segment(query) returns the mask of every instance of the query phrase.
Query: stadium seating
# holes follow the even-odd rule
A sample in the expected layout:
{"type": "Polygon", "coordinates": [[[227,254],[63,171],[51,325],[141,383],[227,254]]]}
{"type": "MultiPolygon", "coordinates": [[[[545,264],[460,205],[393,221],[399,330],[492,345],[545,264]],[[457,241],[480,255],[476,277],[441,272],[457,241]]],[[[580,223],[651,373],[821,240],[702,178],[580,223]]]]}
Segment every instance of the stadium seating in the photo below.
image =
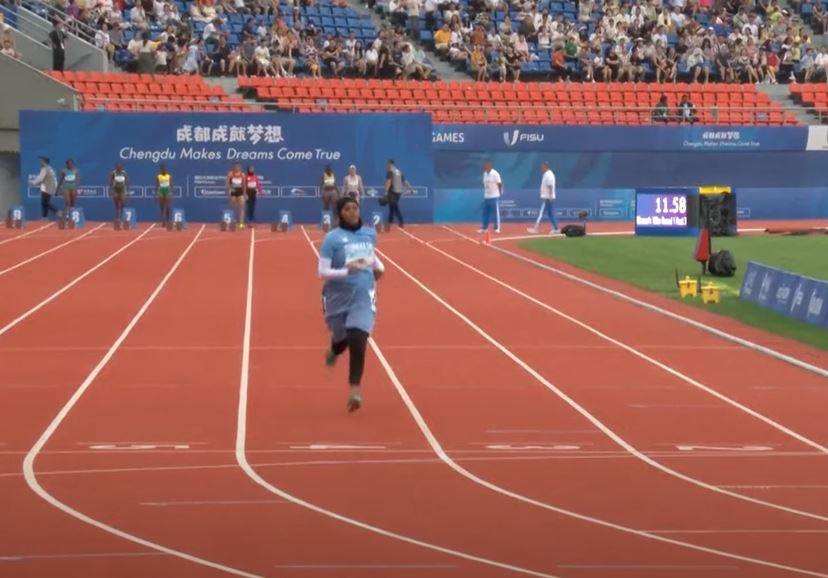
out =
{"type": "Polygon", "coordinates": [[[227,95],[220,86],[210,86],[201,76],[177,76],[146,74],[130,74],[70,71],[61,72],[49,71],[51,76],[70,85],[82,94],[82,110],[133,111],[193,111],[236,112],[253,110],[241,97],[227,95]]]}
{"type": "Polygon", "coordinates": [[[324,80],[304,79],[273,79],[239,77],[240,89],[278,110],[308,112],[385,111],[403,112],[431,111],[435,122],[470,123],[490,123],[638,125],[652,123],[652,111],[662,94],[667,97],[669,111],[674,111],[682,95],[687,94],[698,111],[698,121],[703,124],[774,125],[797,125],[798,119],[752,85],[648,84],[618,83],[612,84],[508,83],[444,82],[426,83],[365,79],[324,80]]]}
{"type": "Polygon", "coordinates": [[[818,117],[821,124],[828,124],[828,84],[794,84],[790,86],[790,93],[793,100],[802,106],[808,108],[810,112],[815,113],[818,117]]]}

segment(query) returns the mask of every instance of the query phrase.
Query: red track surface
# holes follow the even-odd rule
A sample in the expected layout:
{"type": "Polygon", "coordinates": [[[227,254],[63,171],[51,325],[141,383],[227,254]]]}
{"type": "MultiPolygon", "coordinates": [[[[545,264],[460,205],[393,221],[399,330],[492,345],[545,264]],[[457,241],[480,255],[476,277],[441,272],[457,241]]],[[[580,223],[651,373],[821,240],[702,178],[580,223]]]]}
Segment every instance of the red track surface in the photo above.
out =
{"type": "MultiPolygon", "coordinates": [[[[302,231],[227,234],[193,224],[188,232],[44,229],[13,240],[19,231],[0,235],[0,326],[0,577],[208,576],[443,577],[534,575],[577,577],[700,576],[725,577],[828,576],[825,546],[828,535],[828,427],[823,417],[828,380],[461,238],[441,227],[417,227],[380,236],[388,270],[379,292],[379,320],[365,378],[365,407],[353,416],[345,414],[345,367],[328,370],[321,362],[327,337],[320,315],[314,253],[302,231]]],[[[827,368],[826,355],[666,300],[663,306],[827,368]]],[[[657,303],[652,296],[578,272],[600,283],[657,303]]]]}

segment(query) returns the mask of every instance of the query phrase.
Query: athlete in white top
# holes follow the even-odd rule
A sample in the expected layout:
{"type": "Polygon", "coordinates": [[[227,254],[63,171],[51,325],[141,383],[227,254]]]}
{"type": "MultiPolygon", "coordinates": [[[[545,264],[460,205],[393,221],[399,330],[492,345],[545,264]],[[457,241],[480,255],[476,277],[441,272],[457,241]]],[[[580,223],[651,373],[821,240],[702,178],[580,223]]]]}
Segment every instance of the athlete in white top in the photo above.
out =
{"type": "Polygon", "coordinates": [[[492,166],[492,162],[487,160],[484,164],[484,170],[482,179],[483,183],[484,196],[482,222],[482,227],[479,232],[483,233],[488,230],[492,212],[495,212],[495,232],[499,234],[501,224],[500,220],[499,199],[502,194],[503,187],[500,174],[492,166]]]}
{"type": "Polygon", "coordinates": [[[343,196],[354,198],[357,202],[361,202],[361,199],[364,194],[364,188],[362,178],[357,172],[356,166],[352,164],[349,167],[349,172],[345,175],[343,183],[343,196]]]}
{"type": "Polygon", "coordinates": [[[542,179],[540,189],[540,196],[542,200],[542,204],[534,227],[527,230],[531,233],[538,233],[541,221],[542,221],[544,214],[548,217],[553,227],[550,233],[556,233],[559,229],[558,222],[554,210],[554,202],[556,198],[556,179],[554,174],[549,167],[549,162],[543,162],[541,166],[542,174],[542,179]]]}

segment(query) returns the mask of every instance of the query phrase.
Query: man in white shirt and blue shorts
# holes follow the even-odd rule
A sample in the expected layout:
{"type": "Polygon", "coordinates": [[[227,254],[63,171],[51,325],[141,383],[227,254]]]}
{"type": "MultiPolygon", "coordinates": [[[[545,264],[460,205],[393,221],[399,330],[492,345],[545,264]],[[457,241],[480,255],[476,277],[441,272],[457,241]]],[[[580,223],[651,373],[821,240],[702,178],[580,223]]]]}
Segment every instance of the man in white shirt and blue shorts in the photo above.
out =
{"type": "Polygon", "coordinates": [[[500,222],[499,199],[502,194],[502,181],[500,175],[492,166],[492,162],[487,160],[484,164],[483,182],[484,198],[482,221],[482,227],[479,233],[485,233],[488,229],[493,212],[495,217],[495,234],[500,232],[500,222]]]}
{"type": "Polygon", "coordinates": [[[550,233],[555,233],[559,231],[559,227],[554,208],[554,202],[556,198],[556,179],[554,174],[551,170],[548,162],[543,162],[541,166],[542,174],[542,180],[540,190],[540,196],[542,200],[542,204],[534,227],[527,230],[531,233],[538,233],[540,225],[544,215],[548,217],[553,227],[550,233]]]}

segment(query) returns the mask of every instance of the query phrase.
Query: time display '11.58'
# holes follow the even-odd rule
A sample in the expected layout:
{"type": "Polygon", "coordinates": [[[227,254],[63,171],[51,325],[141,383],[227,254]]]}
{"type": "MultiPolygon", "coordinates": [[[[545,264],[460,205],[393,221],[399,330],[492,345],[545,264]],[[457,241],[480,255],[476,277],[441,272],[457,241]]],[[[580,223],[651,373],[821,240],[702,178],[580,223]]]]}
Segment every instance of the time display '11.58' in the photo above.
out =
{"type": "Polygon", "coordinates": [[[658,193],[644,194],[638,193],[636,201],[636,225],[647,227],[672,228],[683,228],[688,226],[688,203],[686,194],[676,193],[658,193]]]}

